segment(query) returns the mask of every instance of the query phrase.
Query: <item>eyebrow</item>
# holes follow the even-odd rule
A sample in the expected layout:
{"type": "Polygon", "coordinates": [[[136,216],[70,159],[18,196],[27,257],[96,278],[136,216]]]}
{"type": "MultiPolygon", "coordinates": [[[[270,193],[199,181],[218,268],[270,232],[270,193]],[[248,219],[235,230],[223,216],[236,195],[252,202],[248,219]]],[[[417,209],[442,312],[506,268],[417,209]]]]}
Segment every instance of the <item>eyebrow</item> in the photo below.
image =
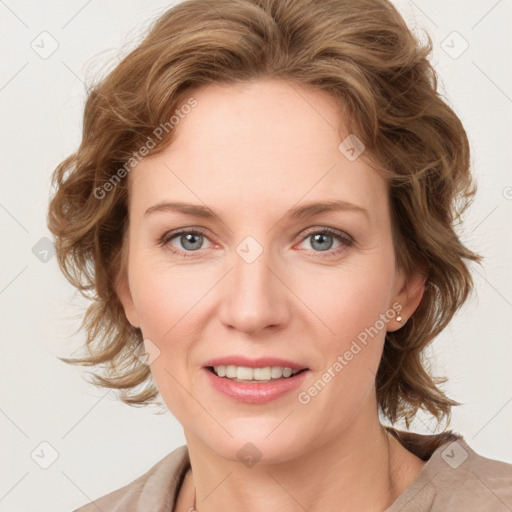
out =
{"type": "MultiPolygon", "coordinates": [[[[370,219],[369,211],[360,206],[341,200],[335,200],[331,201],[310,203],[292,208],[284,215],[296,219],[301,219],[306,218],[326,212],[333,211],[347,211],[361,213],[370,219]]],[[[217,217],[217,214],[210,208],[204,205],[199,205],[188,203],[163,201],[148,208],[144,214],[145,216],[151,213],[159,211],[162,212],[175,212],[207,219],[217,217]]]]}

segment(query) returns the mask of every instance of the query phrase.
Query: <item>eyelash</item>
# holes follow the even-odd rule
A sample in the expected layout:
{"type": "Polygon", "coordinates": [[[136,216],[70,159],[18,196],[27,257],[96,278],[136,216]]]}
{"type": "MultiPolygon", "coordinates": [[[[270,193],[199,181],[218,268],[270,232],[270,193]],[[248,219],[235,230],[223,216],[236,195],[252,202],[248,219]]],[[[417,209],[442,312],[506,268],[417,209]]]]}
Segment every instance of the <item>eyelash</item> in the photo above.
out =
{"type": "MultiPolygon", "coordinates": [[[[330,235],[342,243],[342,246],[336,249],[331,249],[324,251],[320,251],[308,250],[314,253],[319,253],[321,257],[327,257],[336,255],[354,245],[355,241],[351,236],[347,234],[329,227],[325,227],[323,228],[315,228],[308,230],[300,242],[302,242],[312,235],[317,234],[330,235]],[[322,252],[326,254],[326,256],[321,256],[322,252]]],[[[198,228],[193,229],[185,229],[174,232],[167,232],[162,235],[158,241],[159,246],[165,246],[173,239],[183,234],[188,234],[201,235],[208,238],[207,234],[202,230],[198,228]]],[[[171,253],[177,254],[183,257],[194,257],[199,250],[193,251],[181,251],[169,245],[171,253]]]]}

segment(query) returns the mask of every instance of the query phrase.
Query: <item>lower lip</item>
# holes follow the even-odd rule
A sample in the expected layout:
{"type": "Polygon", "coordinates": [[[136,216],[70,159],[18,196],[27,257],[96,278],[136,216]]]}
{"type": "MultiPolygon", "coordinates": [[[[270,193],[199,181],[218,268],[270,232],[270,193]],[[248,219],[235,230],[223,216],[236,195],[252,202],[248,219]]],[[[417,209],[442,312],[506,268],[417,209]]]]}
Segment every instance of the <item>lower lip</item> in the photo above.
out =
{"type": "Polygon", "coordinates": [[[295,390],[302,384],[306,377],[308,370],[302,371],[301,373],[291,377],[278,379],[274,381],[266,383],[260,383],[256,382],[244,383],[239,382],[226,378],[218,376],[206,368],[202,370],[207,373],[207,378],[215,390],[236,401],[251,404],[263,404],[269,402],[295,390]]]}

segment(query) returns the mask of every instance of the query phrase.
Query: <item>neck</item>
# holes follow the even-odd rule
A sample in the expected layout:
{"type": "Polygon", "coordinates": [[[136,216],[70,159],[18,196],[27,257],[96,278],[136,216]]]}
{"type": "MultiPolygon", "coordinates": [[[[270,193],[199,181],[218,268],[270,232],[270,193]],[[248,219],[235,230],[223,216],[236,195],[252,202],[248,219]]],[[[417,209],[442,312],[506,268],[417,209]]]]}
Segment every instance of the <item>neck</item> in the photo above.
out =
{"type": "MultiPolygon", "coordinates": [[[[197,492],[194,483],[194,490],[193,507],[189,508],[186,512],[202,512],[197,509],[196,500],[197,502],[197,492]]],[[[390,462],[390,457],[388,456],[388,469],[389,475],[391,475],[390,462]]],[[[389,479],[390,484],[390,488],[389,495],[391,496],[391,488],[393,487],[393,483],[391,481],[391,476],[389,479]]],[[[386,501],[390,504],[394,501],[391,497],[386,501]]],[[[298,501],[291,495],[290,493],[290,497],[295,501],[298,501]]],[[[341,510],[338,506],[332,510],[341,510]]],[[[388,439],[388,454],[389,456],[389,441],[388,439]]],[[[203,512],[206,512],[206,509],[202,509],[203,512]]],[[[384,507],[386,508],[389,506],[387,505],[384,507]]],[[[307,510],[311,510],[309,509],[304,509],[307,510]]],[[[345,508],[342,509],[345,510],[345,508]]]]}
{"type": "Polygon", "coordinates": [[[315,447],[292,460],[275,464],[257,464],[249,468],[239,462],[229,461],[216,455],[188,433],[187,438],[192,471],[189,477],[187,496],[179,501],[178,512],[189,510],[191,506],[199,512],[218,512],[237,508],[250,512],[275,509],[285,512],[297,511],[298,507],[312,512],[321,511],[334,511],[341,512],[357,510],[384,511],[412,481],[423,465],[422,461],[405,450],[377,421],[370,429],[360,430],[354,428],[323,445],[315,447]]]}

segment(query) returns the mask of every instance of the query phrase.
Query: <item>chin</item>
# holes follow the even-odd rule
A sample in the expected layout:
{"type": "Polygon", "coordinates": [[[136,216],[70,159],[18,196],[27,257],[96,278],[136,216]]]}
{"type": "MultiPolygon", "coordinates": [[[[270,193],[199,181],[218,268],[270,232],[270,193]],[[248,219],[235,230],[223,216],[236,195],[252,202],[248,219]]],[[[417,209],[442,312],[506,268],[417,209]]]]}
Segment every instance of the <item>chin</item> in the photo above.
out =
{"type": "MultiPolygon", "coordinates": [[[[296,458],[311,445],[304,433],[300,432],[294,433],[288,424],[285,429],[284,425],[278,426],[279,422],[272,421],[264,424],[260,421],[258,425],[248,426],[246,417],[244,426],[237,425],[233,430],[237,436],[222,435],[205,441],[210,449],[226,460],[236,462],[241,462],[250,468],[254,463],[261,464],[275,464],[287,462],[296,458]]],[[[231,421],[232,426],[236,424],[231,421]]]]}

